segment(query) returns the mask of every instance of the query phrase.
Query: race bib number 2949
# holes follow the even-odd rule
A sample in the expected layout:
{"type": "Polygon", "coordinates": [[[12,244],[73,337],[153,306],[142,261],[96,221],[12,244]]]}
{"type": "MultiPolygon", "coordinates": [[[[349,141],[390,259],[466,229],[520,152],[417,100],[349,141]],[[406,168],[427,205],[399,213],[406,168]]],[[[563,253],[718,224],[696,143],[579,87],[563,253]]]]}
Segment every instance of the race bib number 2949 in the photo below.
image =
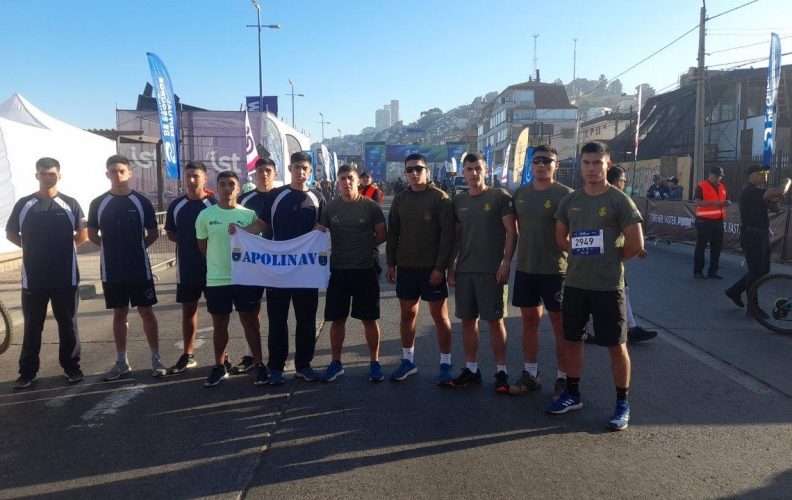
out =
{"type": "Polygon", "coordinates": [[[570,240],[571,253],[574,255],[600,255],[604,253],[604,245],[603,230],[593,230],[591,231],[576,231],[572,232],[570,240]]]}

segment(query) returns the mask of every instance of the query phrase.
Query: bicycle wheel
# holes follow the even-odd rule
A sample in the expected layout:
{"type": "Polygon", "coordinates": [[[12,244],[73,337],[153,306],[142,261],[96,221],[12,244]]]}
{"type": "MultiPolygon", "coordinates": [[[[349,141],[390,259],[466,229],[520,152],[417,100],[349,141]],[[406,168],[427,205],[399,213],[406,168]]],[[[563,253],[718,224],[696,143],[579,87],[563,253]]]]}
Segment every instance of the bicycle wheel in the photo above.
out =
{"type": "Polygon", "coordinates": [[[0,328],[3,328],[0,332],[0,354],[4,353],[12,343],[14,330],[13,329],[14,325],[9,312],[5,305],[0,300],[0,316],[2,316],[2,322],[0,322],[0,328]]]}
{"type": "Polygon", "coordinates": [[[748,295],[748,306],[753,311],[755,319],[765,328],[778,334],[792,335],[792,275],[780,274],[769,274],[758,280],[751,289],[748,295]]]}

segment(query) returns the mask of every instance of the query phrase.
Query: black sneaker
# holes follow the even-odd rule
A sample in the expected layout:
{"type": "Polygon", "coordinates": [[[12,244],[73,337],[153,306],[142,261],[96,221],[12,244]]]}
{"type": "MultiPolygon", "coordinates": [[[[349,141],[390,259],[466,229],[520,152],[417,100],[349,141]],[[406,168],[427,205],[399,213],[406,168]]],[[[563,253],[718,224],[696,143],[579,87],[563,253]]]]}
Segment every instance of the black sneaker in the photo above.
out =
{"type": "Polygon", "coordinates": [[[707,274],[707,278],[710,279],[716,279],[720,280],[724,279],[723,276],[719,275],[715,272],[710,272],[707,274]]]}
{"type": "Polygon", "coordinates": [[[80,382],[84,380],[84,375],[82,371],[78,368],[71,369],[65,370],[65,376],[69,383],[75,383],[80,382]]]}
{"type": "Polygon", "coordinates": [[[254,381],[254,385],[264,385],[268,383],[269,377],[267,367],[262,363],[258,363],[260,364],[255,364],[256,372],[256,376],[254,381]]]}
{"type": "Polygon", "coordinates": [[[657,336],[657,332],[653,331],[647,330],[639,326],[634,327],[629,329],[627,339],[628,343],[635,343],[653,339],[657,336]]]}
{"type": "Polygon", "coordinates": [[[230,372],[231,371],[233,367],[231,362],[229,359],[228,355],[226,355],[224,363],[224,366],[226,370],[226,372],[230,372]]]}
{"type": "Polygon", "coordinates": [[[702,272],[694,272],[693,275],[694,278],[699,279],[705,280],[708,279],[702,272]]]}
{"type": "Polygon", "coordinates": [[[466,387],[471,384],[479,384],[482,382],[482,378],[480,370],[477,370],[474,374],[469,368],[464,368],[461,373],[460,376],[452,380],[448,385],[457,388],[462,388],[466,387]]]}
{"type": "Polygon", "coordinates": [[[182,354],[175,365],[170,368],[170,374],[180,374],[185,373],[186,369],[196,367],[197,363],[194,359],[193,354],[182,354]]]}
{"type": "Polygon", "coordinates": [[[31,386],[33,382],[37,379],[36,375],[29,376],[21,375],[16,381],[12,387],[16,390],[23,389],[31,386]]]}
{"type": "Polygon", "coordinates": [[[253,368],[255,364],[254,358],[250,356],[243,356],[239,364],[235,365],[233,369],[236,374],[241,374],[246,372],[253,368]]]}
{"type": "Polygon", "coordinates": [[[220,380],[228,378],[228,374],[225,365],[216,365],[213,366],[209,376],[204,383],[204,387],[213,387],[219,384],[220,380]]]}
{"type": "Polygon", "coordinates": [[[498,371],[495,376],[495,388],[496,392],[501,393],[509,393],[509,385],[508,374],[503,371],[498,371]]]}
{"type": "Polygon", "coordinates": [[[725,290],[725,295],[738,307],[743,308],[745,305],[741,298],[742,293],[735,293],[735,291],[730,288],[725,290]]]}

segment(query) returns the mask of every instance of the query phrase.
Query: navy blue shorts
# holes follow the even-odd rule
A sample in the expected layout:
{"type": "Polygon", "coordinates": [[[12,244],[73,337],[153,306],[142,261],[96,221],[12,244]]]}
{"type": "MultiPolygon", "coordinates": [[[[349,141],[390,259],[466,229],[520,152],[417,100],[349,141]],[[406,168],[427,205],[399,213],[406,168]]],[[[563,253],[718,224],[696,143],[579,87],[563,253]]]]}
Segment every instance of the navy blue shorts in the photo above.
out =
{"type": "Polygon", "coordinates": [[[444,300],[448,297],[448,289],[445,276],[440,284],[436,285],[430,285],[429,281],[434,268],[409,268],[397,266],[396,271],[396,292],[397,298],[404,300],[416,300],[421,299],[428,302],[444,300]]]}

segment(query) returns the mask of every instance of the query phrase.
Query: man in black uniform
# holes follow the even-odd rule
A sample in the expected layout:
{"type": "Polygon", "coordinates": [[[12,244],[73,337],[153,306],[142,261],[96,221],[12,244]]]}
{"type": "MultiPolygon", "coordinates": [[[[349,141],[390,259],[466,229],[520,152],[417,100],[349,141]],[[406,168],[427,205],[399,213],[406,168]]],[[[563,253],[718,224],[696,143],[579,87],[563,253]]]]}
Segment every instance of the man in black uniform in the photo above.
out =
{"type": "Polygon", "coordinates": [[[184,170],[184,181],[187,194],[173,201],[167,211],[165,228],[168,239],[177,244],[177,283],[176,302],[182,304],[182,331],[184,346],[183,353],[175,365],[169,369],[171,374],[179,374],[190,368],[197,366],[193,353],[198,324],[198,302],[206,287],[206,259],[199,249],[196,236],[195,221],[201,211],[217,203],[216,199],[206,194],[204,189],[206,181],[206,166],[200,162],[188,162],[184,170]]]}
{"type": "MultiPolygon", "coordinates": [[[[770,262],[771,250],[769,238],[769,223],[768,210],[780,212],[780,200],[788,193],[792,181],[788,178],[783,179],[780,185],[771,189],[763,187],[766,183],[770,166],[753,165],[747,170],[748,180],[748,186],[742,191],[739,205],[741,221],[740,244],[743,250],[748,270],[744,276],[729,288],[725,290],[726,295],[739,307],[745,307],[741,297],[743,292],[749,291],[755,282],[770,271],[770,262]]],[[[766,312],[756,307],[756,313],[767,318],[766,312]]],[[[752,315],[752,308],[747,308],[746,315],[752,315]]]]}
{"type": "MultiPolygon", "coordinates": [[[[252,210],[259,214],[264,206],[270,191],[274,188],[274,182],[277,177],[277,168],[275,162],[270,158],[259,158],[255,165],[255,171],[256,189],[239,195],[237,199],[237,203],[244,208],[252,210]]],[[[240,361],[234,368],[234,372],[238,374],[247,372],[254,367],[255,363],[252,351],[249,345],[247,351],[240,361]]],[[[268,227],[260,234],[267,239],[272,239],[272,229],[268,227]]],[[[256,318],[259,318],[260,310],[256,310],[256,318]]],[[[256,329],[260,331],[260,320],[256,329]]]]}
{"type": "Polygon", "coordinates": [[[80,344],[76,321],[79,275],[77,264],[76,247],[87,239],[84,214],[77,201],[57,191],[57,183],[60,178],[60,164],[56,159],[44,157],[36,161],[36,177],[39,182],[39,191],[20,199],[14,207],[6,226],[7,239],[23,249],[22,276],[22,297],[21,302],[24,319],[24,337],[19,363],[19,377],[14,385],[14,389],[22,389],[30,386],[35,379],[40,365],[39,355],[42,341],[42,333],[49,301],[58,326],[59,340],[59,361],[69,382],[74,383],[84,379],[80,366],[80,344]]]}
{"type": "Polygon", "coordinates": [[[130,305],[137,308],[143,324],[143,329],[151,351],[152,373],[154,377],[164,376],[167,371],[160,358],[159,347],[158,324],[152,308],[157,302],[147,249],[159,236],[155,213],[151,202],[141,194],[131,189],[128,184],[132,176],[128,159],[120,155],[112,155],[106,162],[106,175],[111,183],[111,190],[91,201],[88,219],[88,238],[95,244],[101,247],[101,276],[106,308],[113,309],[113,332],[117,354],[117,361],[104,377],[107,381],[114,380],[131,371],[127,356],[128,313],[130,305]]]}

